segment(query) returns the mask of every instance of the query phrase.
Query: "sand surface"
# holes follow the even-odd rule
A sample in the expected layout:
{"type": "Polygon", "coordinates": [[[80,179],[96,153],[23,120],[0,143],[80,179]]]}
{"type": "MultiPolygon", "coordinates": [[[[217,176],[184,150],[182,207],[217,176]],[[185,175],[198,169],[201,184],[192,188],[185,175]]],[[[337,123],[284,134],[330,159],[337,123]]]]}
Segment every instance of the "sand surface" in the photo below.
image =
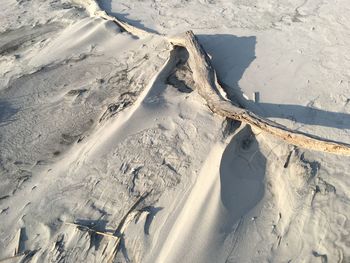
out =
{"type": "Polygon", "coordinates": [[[267,134],[253,130],[247,125],[227,120],[211,112],[197,91],[183,50],[174,51],[165,37],[192,29],[210,57],[220,79],[227,89],[229,97],[255,113],[295,129],[325,138],[350,143],[350,106],[349,9],[347,1],[282,1],[271,0],[228,1],[192,0],[188,1],[62,0],[2,0],[0,10],[0,262],[229,262],[333,262],[350,263],[350,158],[297,148],[267,134]],[[130,24],[151,33],[138,37],[124,32],[114,23],[98,16],[98,7],[130,24]]]}

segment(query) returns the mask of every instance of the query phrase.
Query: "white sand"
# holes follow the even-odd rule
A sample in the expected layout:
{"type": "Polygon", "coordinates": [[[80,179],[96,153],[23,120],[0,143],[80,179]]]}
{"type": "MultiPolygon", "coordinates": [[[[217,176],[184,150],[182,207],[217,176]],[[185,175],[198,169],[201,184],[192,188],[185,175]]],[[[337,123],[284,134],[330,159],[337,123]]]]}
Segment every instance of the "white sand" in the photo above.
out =
{"type": "Polygon", "coordinates": [[[349,158],[295,148],[265,134],[250,130],[248,126],[233,124],[211,113],[194,89],[190,71],[184,66],[175,73],[183,82],[168,78],[177,62],[176,55],[162,35],[170,35],[193,29],[202,45],[209,54],[221,80],[227,85],[231,97],[256,113],[275,120],[292,128],[339,141],[350,142],[349,74],[350,62],[348,58],[349,30],[348,6],[346,1],[260,1],[168,1],[99,1],[102,9],[142,29],[160,33],[140,38],[122,32],[114,23],[98,18],[93,0],[82,2],[35,0],[29,1],[3,0],[0,7],[0,260],[10,258],[3,262],[108,262],[115,246],[114,239],[78,229],[66,223],[77,223],[113,235],[123,217],[141,194],[152,191],[135,209],[141,211],[125,228],[114,262],[350,262],[350,203],[349,158]],[[254,102],[254,92],[259,92],[259,103],[254,102]]]}

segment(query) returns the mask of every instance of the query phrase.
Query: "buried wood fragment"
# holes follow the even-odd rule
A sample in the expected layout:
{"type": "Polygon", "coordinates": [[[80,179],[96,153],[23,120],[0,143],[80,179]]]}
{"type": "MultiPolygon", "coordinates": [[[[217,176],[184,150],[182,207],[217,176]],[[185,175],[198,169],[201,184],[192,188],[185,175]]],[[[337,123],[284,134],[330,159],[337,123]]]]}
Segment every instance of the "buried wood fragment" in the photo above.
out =
{"type": "Polygon", "coordinates": [[[77,227],[78,230],[84,231],[91,232],[95,234],[103,236],[114,239],[118,240],[119,238],[118,236],[114,236],[113,234],[105,232],[98,231],[94,229],[87,226],[76,223],[64,222],[65,224],[70,225],[77,227]]]}
{"type": "Polygon", "coordinates": [[[20,253],[20,246],[21,238],[22,228],[19,228],[19,229],[16,234],[15,237],[15,243],[16,245],[13,256],[15,256],[20,253]]]}
{"type": "Polygon", "coordinates": [[[113,262],[114,259],[119,250],[121,240],[122,240],[125,231],[128,226],[132,221],[138,214],[143,212],[142,208],[141,210],[136,209],[137,207],[152,191],[148,192],[146,192],[141,195],[140,196],[134,203],[127,212],[122,218],[118,225],[116,229],[113,233],[98,231],[90,227],[76,223],[64,222],[64,223],[68,225],[75,226],[78,230],[85,231],[109,238],[115,240],[114,248],[113,248],[112,252],[108,258],[107,262],[113,262]]]}
{"type": "Polygon", "coordinates": [[[24,252],[24,247],[22,241],[23,243],[22,236],[26,234],[23,233],[24,230],[25,232],[24,228],[19,228],[14,238],[15,248],[13,252],[13,255],[5,258],[0,259],[0,263],[11,262],[27,262],[28,259],[32,258],[39,249],[35,250],[25,250],[24,252]]]}
{"type": "Polygon", "coordinates": [[[146,192],[141,195],[140,196],[134,203],[127,212],[122,219],[118,225],[114,233],[114,234],[119,236],[120,238],[117,243],[116,243],[112,252],[107,262],[112,263],[116,255],[119,250],[121,238],[123,238],[124,231],[125,231],[127,227],[130,223],[141,211],[139,210],[135,210],[140,203],[148,197],[148,195],[153,191],[151,190],[150,192],[146,192]]]}

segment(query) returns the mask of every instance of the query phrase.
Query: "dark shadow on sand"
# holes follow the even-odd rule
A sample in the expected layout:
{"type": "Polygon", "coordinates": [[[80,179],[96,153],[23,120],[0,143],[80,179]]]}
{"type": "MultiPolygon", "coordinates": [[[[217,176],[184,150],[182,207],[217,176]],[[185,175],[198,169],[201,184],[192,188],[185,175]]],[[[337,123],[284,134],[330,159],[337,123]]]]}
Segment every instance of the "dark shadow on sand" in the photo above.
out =
{"type": "Polygon", "coordinates": [[[243,97],[243,94],[239,85],[239,81],[242,77],[245,71],[254,60],[255,56],[256,37],[252,36],[244,37],[239,37],[232,35],[220,34],[214,35],[198,35],[199,41],[204,48],[212,57],[212,63],[218,75],[219,80],[226,90],[230,99],[244,107],[263,117],[270,118],[276,118],[287,119],[301,124],[314,125],[344,129],[350,129],[350,114],[339,112],[331,112],[307,106],[287,104],[256,103],[243,97]],[[224,81],[228,76],[230,83],[224,81]]]}
{"type": "Polygon", "coordinates": [[[16,108],[10,103],[5,100],[0,99],[0,128],[3,126],[5,126],[10,123],[17,120],[14,118],[15,114],[20,110],[16,108]]]}

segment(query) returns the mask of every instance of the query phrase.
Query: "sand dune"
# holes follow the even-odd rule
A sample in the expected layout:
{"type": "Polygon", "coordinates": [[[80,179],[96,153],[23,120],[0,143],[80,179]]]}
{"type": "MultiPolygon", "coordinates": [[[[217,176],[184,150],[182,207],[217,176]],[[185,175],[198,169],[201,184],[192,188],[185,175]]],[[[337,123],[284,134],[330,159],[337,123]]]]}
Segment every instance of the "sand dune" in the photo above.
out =
{"type": "Polygon", "coordinates": [[[92,1],[27,1],[5,0],[0,7],[0,234],[0,262],[291,262],[350,262],[349,216],[350,206],[349,157],[314,151],[289,144],[267,133],[253,129],[247,124],[227,119],[212,112],[201,95],[186,50],[172,47],[167,39],[191,29],[208,55],[229,100],[255,114],[284,125],[289,129],[349,144],[347,50],[347,6],[345,1],[329,2],[228,1],[92,1]]]}

